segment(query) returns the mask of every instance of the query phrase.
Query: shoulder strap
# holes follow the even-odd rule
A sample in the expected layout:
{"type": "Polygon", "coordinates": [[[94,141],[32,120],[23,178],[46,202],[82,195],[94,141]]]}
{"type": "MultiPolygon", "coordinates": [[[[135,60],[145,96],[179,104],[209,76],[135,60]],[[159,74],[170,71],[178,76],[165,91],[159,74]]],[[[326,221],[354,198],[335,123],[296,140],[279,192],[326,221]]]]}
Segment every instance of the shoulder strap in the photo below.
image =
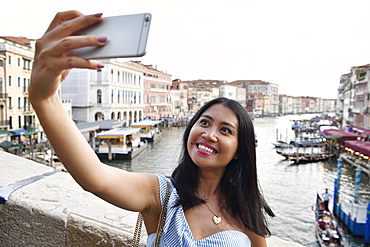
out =
{"type": "Polygon", "coordinates": [[[170,195],[170,183],[168,179],[166,179],[167,184],[165,200],[161,211],[160,218],[158,224],[156,235],[155,245],[153,246],[157,247],[159,246],[161,234],[162,234],[164,224],[166,219],[168,204],[169,199],[170,195]]]}
{"type": "MultiPolygon", "coordinates": [[[[164,224],[166,219],[168,204],[169,199],[170,195],[170,187],[171,187],[170,183],[168,179],[166,179],[167,185],[165,198],[163,206],[161,210],[160,217],[158,223],[156,234],[155,247],[158,247],[160,242],[160,238],[162,233],[164,224]]],[[[138,216],[134,234],[132,243],[134,247],[138,247],[140,242],[142,226],[143,219],[141,213],[139,213],[138,216]]]]}

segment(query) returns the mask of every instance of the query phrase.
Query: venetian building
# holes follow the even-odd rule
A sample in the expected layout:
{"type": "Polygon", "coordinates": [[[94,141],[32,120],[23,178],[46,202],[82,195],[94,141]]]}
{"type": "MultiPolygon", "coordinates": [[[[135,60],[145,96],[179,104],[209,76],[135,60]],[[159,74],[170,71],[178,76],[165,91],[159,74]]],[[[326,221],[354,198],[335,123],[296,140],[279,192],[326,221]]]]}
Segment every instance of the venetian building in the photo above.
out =
{"type": "Polygon", "coordinates": [[[7,114],[6,109],[7,95],[5,89],[5,73],[4,69],[5,65],[5,54],[0,53],[0,131],[2,130],[6,130],[8,127],[7,114]]]}
{"type": "Polygon", "coordinates": [[[171,98],[171,93],[170,93],[172,81],[172,75],[157,69],[156,66],[150,65],[145,65],[138,61],[130,61],[135,64],[143,70],[144,92],[144,118],[148,119],[157,120],[172,117],[171,98]]]}
{"type": "Polygon", "coordinates": [[[34,131],[39,127],[37,123],[36,115],[29,101],[28,94],[28,89],[30,81],[32,64],[34,55],[33,40],[22,37],[0,37],[0,110],[0,121],[1,129],[7,129],[17,135],[17,131],[34,131]]]}
{"type": "Polygon", "coordinates": [[[131,62],[124,62],[112,59],[99,60],[105,67],[98,70],[73,69],[62,84],[61,93],[61,97],[65,100],[70,100],[72,107],[72,118],[77,123],[82,123],[106,120],[122,120],[127,127],[132,123],[143,120],[144,116],[144,74],[142,68],[131,62]]]}
{"type": "Polygon", "coordinates": [[[171,96],[172,114],[176,119],[180,119],[186,117],[188,114],[188,110],[187,112],[188,107],[187,103],[188,95],[188,84],[184,82],[183,83],[180,79],[176,79],[172,81],[171,92],[171,96]]]}

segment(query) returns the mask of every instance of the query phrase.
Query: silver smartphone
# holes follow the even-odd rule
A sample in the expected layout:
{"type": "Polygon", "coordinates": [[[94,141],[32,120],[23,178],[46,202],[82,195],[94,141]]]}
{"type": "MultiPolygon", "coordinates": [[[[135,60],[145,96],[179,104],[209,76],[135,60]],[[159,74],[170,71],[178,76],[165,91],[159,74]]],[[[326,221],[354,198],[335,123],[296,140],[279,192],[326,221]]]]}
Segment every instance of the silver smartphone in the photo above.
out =
{"type": "Polygon", "coordinates": [[[105,17],[102,22],[92,25],[77,32],[75,35],[91,35],[104,36],[108,38],[108,41],[106,45],[101,47],[84,47],[70,51],[67,55],[72,56],[76,56],[88,59],[124,58],[125,57],[138,57],[146,55],[146,48],[150,25],[152,18],[151,13],[144,13],[142,14],[125,15],[109,17],[105,17]]]}

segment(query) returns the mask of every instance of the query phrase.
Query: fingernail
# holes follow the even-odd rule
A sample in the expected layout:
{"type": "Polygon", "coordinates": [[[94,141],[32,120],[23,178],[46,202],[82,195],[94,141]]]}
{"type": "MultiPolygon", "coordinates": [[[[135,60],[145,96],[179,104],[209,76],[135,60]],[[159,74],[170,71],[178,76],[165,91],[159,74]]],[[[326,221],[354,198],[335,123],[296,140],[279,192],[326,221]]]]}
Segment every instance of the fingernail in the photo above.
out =
{"type": "Polygon", "coordinates": [[[107,37],[106,37],[100,36],[102,37],[98,37],[97,39],[100,43],[104,43],[107,42],[107,37]]]}
{"type": "Polygon", "coordinates": [[[97,63],[97,67],[100,68],[104,68],[104,65],[100,63],[97,63]]]}
{"type": "Polygon", "coordinates": [[[102,13],[98,13],[93,15],[97,18],[98,18],[102,16],[104,14],[102,13]]]}

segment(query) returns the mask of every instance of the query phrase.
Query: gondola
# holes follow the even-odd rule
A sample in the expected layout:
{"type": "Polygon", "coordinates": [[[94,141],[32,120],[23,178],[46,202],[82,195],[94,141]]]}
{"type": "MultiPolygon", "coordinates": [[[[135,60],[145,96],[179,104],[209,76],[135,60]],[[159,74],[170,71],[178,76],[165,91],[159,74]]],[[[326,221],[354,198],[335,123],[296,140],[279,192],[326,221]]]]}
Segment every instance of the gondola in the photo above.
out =
{"type": "Polygon", "coordinates": [[[305,163],[317,162],[326,160],[331,158],[335,156],[335,154],[323,153],[299,153],[295,152],[291,153],[285,153],[277,150],[276,153],[282,156],[286,158],[285,159],[292,161],[296,164],[305,163]]]}
{"type": "Polygon", "coordinates": [[[342,242],[342,236],[340,227],[338,225],[337,221],[333,215],[330,211],[325,210],[324,202],[317,193],[316,203],[315,216],[315,229],[317,238],[319,243],[321,247],[329,246],[334,247],[343,247],[342,242]]]}

